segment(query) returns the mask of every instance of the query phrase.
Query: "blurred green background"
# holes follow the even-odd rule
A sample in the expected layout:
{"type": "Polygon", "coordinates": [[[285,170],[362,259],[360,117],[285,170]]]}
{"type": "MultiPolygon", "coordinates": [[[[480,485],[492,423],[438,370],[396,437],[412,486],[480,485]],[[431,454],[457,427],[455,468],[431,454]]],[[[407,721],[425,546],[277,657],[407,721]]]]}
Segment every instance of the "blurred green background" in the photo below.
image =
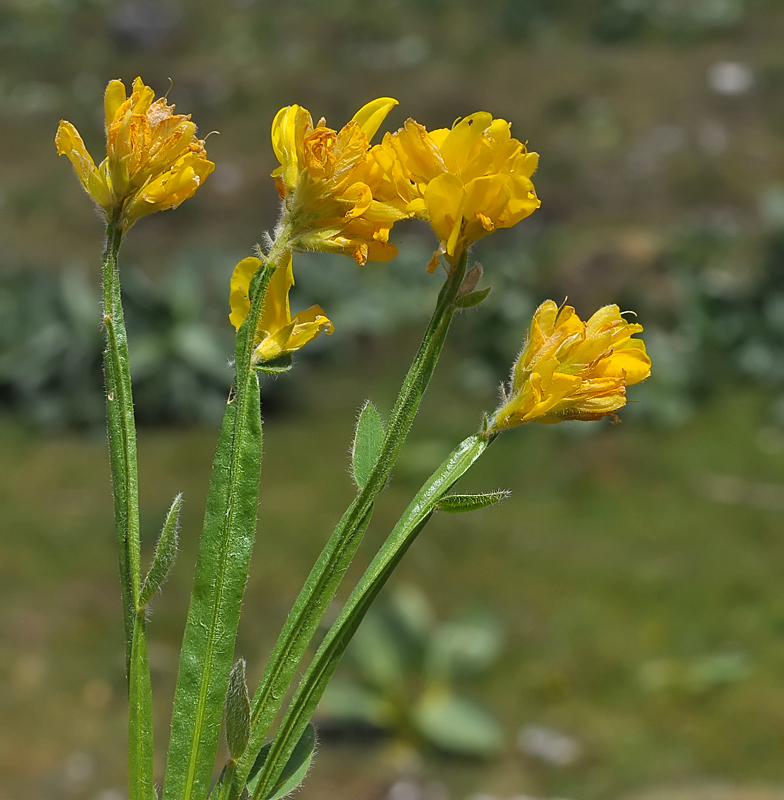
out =
{"type": "MultiPolygon", "coordinates": [[[[341,673],[343,689],[395,700],[396,719],[345,725],[336,693],[321,715],[322,746],[301,797],[394,800],[593,799],[773,800],[784,783],[784,55],[784,7],[779,0],[411,0],[112,2],[103,0],[4,0],[0,9],[0,795],[5,800],[123,800],[125,716],[122,640],[102,404],[98,312],[101,223],[52,141],[60,117],[74,122],[97,159],[103,147],[101,92],[110,78],[142,78],[196,120],[217,168],[200,192],[175,212],[142,219],[124,245],[123,272],[139,420],[143,534],[148,553],[173,494],[185,491],[183,553],[154,610],[150,630],[161,768],[179,644],[232,346],[227,303],[230,270],[275,222],[269,126],[277,108],[297,101],[338,128],[369,98],[390,94],[401,101],[388,120],[392,130],[410,116],[434,128],[481,108],[506,119],[542,158],[535,180],[543,207],[514,230],[498,232],[475,248],[493,292],[482,308],[458,317],[450,345],[352,574],[356,575],[428,471],[490,410],[537,303],[567,296],[583,317],[609,301],[637,311],[654,361],[654,376],[633,390],[620,427],[598,424],[530,427],[504,436],[460,487],[465,490],[512,489],[511,500],[475,515],[435,518],[393,580],[400,596],[420,597],[421,639],[394,689],[368,678],[367,654],[398,646],[368,633],[341,673]],[[497,739],[481,758],[453,755],[437,724],[424,735],[407,725],[430,686],[432,653],[461,620],[481,618],[496,638],[482,670],[449,676],[452,689],[497,739]]],[[[390,264],[359,267],[344,258],[300,257],[293,306],[320,303],[337,327],[300,357],[293,373],[264,383],[266,438],[259,535],[238,647],[255,679],[296,591],[352,491],[346,454],[357,409],[368,396],[387,412],[441,280],[423,271],[435,243],[425,226],[412,222],[396,227],[401,256],[390,264]]]]}

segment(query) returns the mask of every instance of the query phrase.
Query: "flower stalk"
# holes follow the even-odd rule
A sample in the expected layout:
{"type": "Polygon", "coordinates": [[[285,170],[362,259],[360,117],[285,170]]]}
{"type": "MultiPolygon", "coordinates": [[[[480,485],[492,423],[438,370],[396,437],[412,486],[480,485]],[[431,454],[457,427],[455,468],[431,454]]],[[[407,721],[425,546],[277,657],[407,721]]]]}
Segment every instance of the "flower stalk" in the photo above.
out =
{"type": "Polygon", "coordinates": [[[307,579],[280,634],[252,702],[251,735],[245,755],[238,764],[237,775],[240,784],[246,781],[258,753],[283,702],[286,692],[321,620],[355,554],[372,514],[374,501],[386,484],[415,417],[436,366],[457,306],[456,302],[466,269],[466,255],[464,254],[449,274],[440,292],[435,309],[413,362],[406,376],[389,418],[380,455],[365,484],[338,524],[307,579]]]}
{"type": "Polygon", "coordinates": [[[123,232],[121,226],[112,221],[108,224],[103,266],[103,285],[104,321],[107,343],[104,359],[107,407],[107,423],[120,571],[126,647],[126,670],[129,692],[129,800],[149,800],[153,784],[153,772],[151,684],[147,651],[145,608],[140,606],[141,576],[137,453],[135,424],[127,339],[122,304],[118,258],[123,232]]]}
{"type": "Polygon", "coordinates": [[[126,643],[126,672],[129,673],[134,623],[140,588],[140,550],[138,480],[136,435],[129,364],[128,348],[121,297],[118,256],[123,234],[121,227],[113,223],[108,223],[103,262],[103,320],[106,332],[107,346],[104,357],[107,409],[107,419],[117,539],[119,556],[126,643]]]}

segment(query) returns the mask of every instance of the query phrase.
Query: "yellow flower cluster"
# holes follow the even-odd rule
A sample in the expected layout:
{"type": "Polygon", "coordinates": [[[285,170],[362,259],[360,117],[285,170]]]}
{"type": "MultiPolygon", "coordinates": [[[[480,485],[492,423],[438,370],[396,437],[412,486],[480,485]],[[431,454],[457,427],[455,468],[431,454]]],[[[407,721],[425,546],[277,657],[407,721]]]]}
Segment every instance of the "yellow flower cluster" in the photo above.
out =
{"type": "MultiPolygon", "coordinates": [[[[429,221],[441,242],[428,268],[434,270],[441,254],[453,266],[469,246],[496,228],[513,226],[540,206],[531,179],[539,156],[528,152],[524,144],[511,137],[510,124],[481,111],[457,122],[451,130],[443,129],[430,133],[411,119],[395,134],[386,133],[382,143],[371,147],[370,143],[397,100],[383,96],[363,106],[341,130],[330,129],[323,118],[314,125],[310,112],[297,104],[281,108],[273,120],[271,138],[279,166],[271,173],[285,208],[279,232],[285,235],[288,249],[330,251],[352,255],[358,263],[389,260],[398,252],[388,239],[396,221],[415,216],[429,221]]],[[[287,295],[292,284],[290,259],[271,279],[257,334],[257,360],[265,361],[296,350],[324,330],[331,333],[332,325],[318,306],[291,318],[287,295]]],[[[261,262],[257,259],[246,259],[236,266],[232,282],[230,319],[238,329],[251,307],[248,295],[251,278],[261,262]]]]}
{"type": "Polygon", "coordinates": [[[528,152],[525,145],[511,136],[509,123],[480,111],[456,122],[453,128],[430,132],[410,118],[399,132],[385,135],[382,143],[371,148],[368,144],[397,100],[382,97],[364,106],[340,132],[327,128],[323,119],[314,127],[309,112],[297,105],[280,109],[272,126],[272,142],[280,165],[272,174],[293,220],[299,247],[352,253],[358,262],[389,259],[397,252],[387,239],[395,221],[414,216],[429,221],[441,243],[429,267],[433,270],[440,254],[453,264],[469,246],[496,228],[511,227],[540,207],[531,178],[538,163],[538,154],[528,152]]]}
{"type": "MultiPolygon", "coordinates": [[[[252,363],[267,362],[296,351],[315,338],[323,331],[329,334],[333,333],[333,325],[319,306],[314,306],[291,317],[288,293],[294,284],[291,253],[287,253],[285,263],[278,266],[270,279],[256,330],[252,363]]],[[[261,265],[261,260],[255,257],[248,257],[239,262],[234,269],[231,280],[230,301],[231,308],[230,321],[238,331],[250,311],[249,293],[251,281],[261,265]]]]}
{"type": "Polygon", "coordinates": [[[649,376],[651,363],[642,340],[630,338],[643,330],[641,325],[627,322],[616,305],[604,306],[586,322],[581,321],[571,306],[559,307],[550,299],[536,310],[527,341],[513,368],[508,395],[504,392],[503,403],[490,424],[489,432],[495,432],[531,421],[557,422],[569,419],[595,420],[612,415],[626,403],[626,386],[638,383],[649,376]]]}
{"type": "Polygon", "coordinates": [[[310,112],[297,105],[282,108],[275,117],[272,127],[272,144],[280,165],[272,174],[292,222],[294,244],[304,249],[335,251],[351,255],[362,265],[368,260],[385,261],[397,254],[396,248],[388,243],[389,233],[394,222],[408,216],[392,204],[380,201],[376,196],[377,182],[382,176],[373,174],[368,153],[370,141],[397,101],[391,98],[379,98],[362,107],[339,132],[327,127],[323,118],[314,126],[310,112]]]}
{"type": "Polygon", "coordinates": [[[192,196],[215,166],[207,158],[203,140],[196,138],[196,127],[188,115],[174,114],[174,105],[168,105],[163,97],[154,101],[154,92],[137,77],[133,84],[131,96],[127,97],[124,83],[113,79],[107,86],[104,103],[107,156],[97,168],[76,128],[67,121],[60,121],[55,140],[58,153],[69,158],[81,183],[109,220],[127,229],[140,217],[158,210],[173,208],[192,196]]]}
{"type": "Polygon", "coordinates": [[[538,164],[538,153],[529,153],[523,143],[511,137],[510,124],[503,119],[494,119],[488,112],[477,112],[456,122],[452,128],[429,131],[410,118],[396,134],[384,136],[383,143],[371,152],[404,203],[406,212],[429,221],[440,242],[429,268],[434,271],[440,254],[452,265],[469,246],[495,229],[512,227],[540,207],[531,178],[538,164]]]}

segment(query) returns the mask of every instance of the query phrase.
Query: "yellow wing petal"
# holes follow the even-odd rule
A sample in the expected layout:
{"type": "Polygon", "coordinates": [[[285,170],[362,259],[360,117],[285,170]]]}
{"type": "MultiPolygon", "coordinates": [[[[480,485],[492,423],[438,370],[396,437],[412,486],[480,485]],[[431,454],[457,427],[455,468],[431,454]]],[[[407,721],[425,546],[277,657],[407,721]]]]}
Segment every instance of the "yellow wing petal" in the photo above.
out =
{"type": "Polygon", "coordinates": [[[392,98],[387,97],[383,97],[372,101],[363,106],[352,118],[359,123],[360,128],[367,138],[368,142],[372,140],[381,125],[391,109],[398,105],[398,101],[392,98]]]}
{"type": "Polygon", "coordinates": [[[69,122],[61,120],[56,134],[55,141],[58,154],[67,156],[71,162],[76,174],[84,188],[94,201],[102,208],[107,211],[111,210],[112,202],[111,192],[86,148],[80,135],[74,126],[69,122]]]}
{"type": "Polygon", "coordinates": [[[285,262],[279,265],[275,270],[269,281],[266,295],[259,319],[257,330],[272,334],[288,325],[291,321],[289,306],[289,291],[294,284],[291,253],[288,253],[285,262]]]}
{"type": "Polygon", "coordinates": [[[104,98],[105,120],[105,125],[107,132],[114,120],[118,110],[122,104],[126,101],[126,90],[122,81],[114,79],[108,83],[104,98]]]}
{"type": "Polygon", "coordinates": [[[465,194],[462,181],[456,176],[449,173],[443,173],[430,181],[425,192],[425,200],[431,225],[441,241],[447,243],[447,253],[453,255],[462,220],[462,208],[465,194]]]}
{"type": "Polygon", "coordinates": [[[250,309],[249,291],[252,278],[261,265],[261,259],[254,257],[246,257],[235,266],[231,279],[230,290],[230,301],[231,313],[229,318],[232,325],[238,330],[245,319],[250,309]]]}

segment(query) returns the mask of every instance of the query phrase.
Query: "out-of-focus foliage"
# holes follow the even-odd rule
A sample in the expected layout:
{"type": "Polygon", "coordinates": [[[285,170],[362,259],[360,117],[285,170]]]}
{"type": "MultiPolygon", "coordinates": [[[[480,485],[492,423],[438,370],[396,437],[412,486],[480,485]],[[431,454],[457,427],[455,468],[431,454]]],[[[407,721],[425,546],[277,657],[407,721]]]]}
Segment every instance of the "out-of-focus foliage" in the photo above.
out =
{"type": "MultiPolygon", "coordinates": [[[[0,279],[0,403],[23,414],[27,419],[43,427],[102,425],[104,415],[101,367],[104,339],[100,322],[100,301],[97,292],[82,271],[66,271],[59,275],[23,271],[0,279]]],[[[131,366],[135,383],[136,414],[142,422],[178,422],[220,418],[231,379],[229,364],[234,339],[228,326],[211,318],[204,299],[211,295],[211,279],[198,269],[198,256],[186,253],[182,267],[177,267],[158,285],[138,271],[131,271],[125,283],[126,313],[133,340],[131,366]]]]}
{"type": "Polygon", "coordinates": [[[326,727],[359,726],[381,730],[415,748],[432,748],[459,756],[487,757],[498,753],[504,739],[499,725],[485,710],[460,694],[455,688],[460,679],[483,672],[496,662],[502,647],[502,629],[496,616],[487,612],[469,613],[450,622],[437,625],[430,606],[421,592],[411,587],[400,587],[374,605],[359,628],[347,651],[347,664],[328,686],[319,708],[319,715],[326,727]]]}
{"type": "MultiPolygon", "coordinates": [[[[771,391],[771,424],[784,427],[784,233],[774,229],[759,239],[718,220],[675,226],[655,237],[644,232],[626,232],[588,248],[566,272],[559,272],[558,229],[522,236],[513,246],[489,251],[483,284],[494,290],[479,312],[468,311],[455,330],[456,378],[463,389],[485,394],[503,379],[525,338],[528,321],[539,302],[548,297],[568,300],[585,316],[611,300],[636,311],[654,365],[652,377],[632,391],[632,402],[623,413],[667,427],[682,425],[711,394],[725,384],[757,385],[771,391]]],[[[141,422],[182,422],[219,419],[231,379],[232,331],[226,317],[225,288],[220,275],[232,261],[231,254],[184,248],[167,275],[152,280],[139,270],[130,268],[124,277],[137,415],[141,422]]],[[[82,272],[65,271],[61,275],[23,271],[0,279],[0,407],[18,411],[42,426],[100,424],[103,416],[100,358],[103,342],[98,319],[98,295],[82,272]]],[[[319,303],[336,323],[335,335],[315,341],[297,360],[331,361],[361,343],[400,333],[425,320],[440,279],[424,272],[430,243],[414,238],[404,243],[395,264],[358,266],[348,258],[320,255],[298,256],[292,310],[319,303]]],[[[296,372],[281,381],[267,381],[264,395],[272,408],[289,396],[302,375],[296,372]]]]}

